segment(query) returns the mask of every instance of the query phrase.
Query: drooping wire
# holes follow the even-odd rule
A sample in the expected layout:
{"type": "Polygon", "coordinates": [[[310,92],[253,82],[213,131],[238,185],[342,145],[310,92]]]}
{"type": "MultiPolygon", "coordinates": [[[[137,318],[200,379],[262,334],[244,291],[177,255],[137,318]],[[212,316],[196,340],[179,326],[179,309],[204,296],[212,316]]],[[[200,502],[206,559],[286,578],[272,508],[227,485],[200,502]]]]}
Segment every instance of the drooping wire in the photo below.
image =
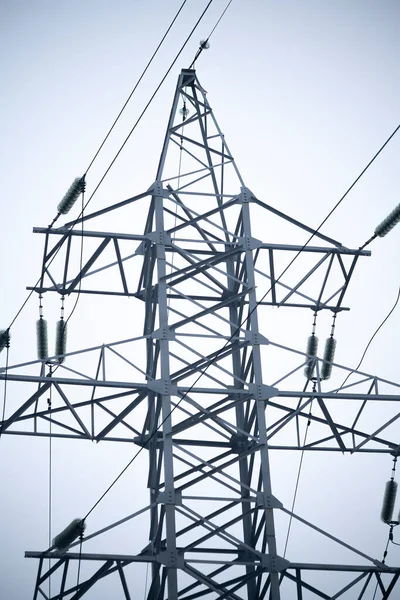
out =
{"type": "Polygon", "coordinates": [[[214,363],[227,346],[237,335],[243,325],[247,322],[251,315],[263,301],[297,259],[313,238],[336,210],[379,155],[400,128],[400,124],[377,152],[334,206],[301,248],[264,294],[226,342],[208,363],[188,389],[170,411],[155,430],[147,439],[126,465],[84,517],[83,522],[88,517],[128,469],[137,457],[153,438],[161,428],[165,422],[179,406],[197,384],[200,379],[214,363]]]}
{"type": "Polygon", "coordinates": [[[352,371],[350,371],[336,392],[340,391],[353,373],[358,370],[361,365],[370,346],[373,340],[383,326],[390,317],[396,308],[400,298],[400,285],[397,296],[394,304],[386,316],[377,328],[369,340],[357,365],[352,371]]]}
{"type": "MultiPolygon", "coordinates": [[[[305,451],[305,447],[307,439],[309,428],[311,424],[311,420],[313,399],[312,398],[310,405],[307,424],[306,429],[304,435],[301,454],[296,481],[292,503],[291,510],[292,514],[294,512],[297,496],[300,479],[305,451]]],[[[285,558],[286,554],[292,525],[293,515],[291,514],[289,520],[284,549],[283,558],[285,558]]],[[[315,393],[316,391],[316,381],[313,381],[313,387],[312,392],[315,393]]]]}
{"type": "MultiPolygon", "coordinates": [[[[388,538],[385,549],[383,554],[383,558],[381,562],[384,564],[388,553],[388,548],[390,540],[389,536],[388,538]]],[[[374,592],[372,600],[375,600],[377,590],[378,586],[378,581],[377,581],[374,592]]]]}
{"type": "Polygon", "coordinates": [[[146,66],[133,88],[128,97],[117,116],[106,135],[95,154],[88,166],[85,172],[87,174],[97,157],[121,116],[143,78],[149,68],[162,45],[182,10],[187,1],[188,0],[184,0],[181,5],[163,36],[146,66]]]}
{"type": "Polygon", "coordinates": [[[394,525],[392,524],[390,527],[389,537],[389,541],[393,544],[397,546],[400,546],[400,544],[394,541],[393,536],[393,529],[394,525]]]}

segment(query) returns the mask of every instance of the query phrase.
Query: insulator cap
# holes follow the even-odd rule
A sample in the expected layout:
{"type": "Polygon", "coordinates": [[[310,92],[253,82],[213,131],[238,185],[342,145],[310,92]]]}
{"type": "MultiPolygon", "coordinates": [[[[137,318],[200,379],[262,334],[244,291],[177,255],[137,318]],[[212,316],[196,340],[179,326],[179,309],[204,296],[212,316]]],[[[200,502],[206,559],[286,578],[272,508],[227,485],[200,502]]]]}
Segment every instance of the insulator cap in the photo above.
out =
{"type": "Polygon", "coordinates": [[[61,363],[65,360],[65,357],[60,355],[65,355],[66,351],[67,327],[67,323],[64,319],[60,319],[57,323],[56,328],[56,342],[55,353],[57,357],[58,362],[61,363]]]}
{"type": "Polygon", "coordinates": [[[374,233],[379,237],[383,237],[392,230],[395,226],[400,220],[400,204],[398,204],[394,210],[377,226],[374,233]]]}
{"type": "Polygon", "coordinates": [[[0,330],[0,352],[10,345],[10,333],[8,329],[6,330],[0,330]]]}
{"type": "Polygon", "coordinates": [[[332,363],[334,359],[334,356],[336,348],[336,339],[332,337],[327,338],[324,351],[323,363],[321,369],[321,379],[326,380],[330,378],[332,370],[332,363]]]}
{"type": "Polygon", "coordinates": [[[393,513],[397,492],[398,484],[392,479],[386,483],[381,513],[381,520],[385,523],[390,523],[392,520],[393,513]]]}
{"type": "Polygon", "coordinates": [[[42,360],[48,358],[48,334],[47,321],[41,317],[36,321],[37,345],[37,353],[38,359],[42,360]]]}
{"type": "Polygon", "coordinates": [[[58,205],[57,208],[59,214],[67,214],[74,204],[82,192],[83,193],[85,190],[85,176],[75,179],[65,195],[58,205]]]}
{"type": "Polygon", "coordinates": [[[314,371],[316,362],[316,358],[311,358],[316,357],[318,349],[318,338],[313,333],[308,339],[306,353],[312,356],[307,360],[307,364],[304,371],[305,377],[310,380],[313,376],[314,371]]]}
{"type": "Polygon", "coordinates": [[[79,538],[86,528],[86,523],[81,519],[77,518],[72,521],[64,530],[53,539],[53,546],[59,549],[64,549],[71,545],[75,540],[79,538]]]}
{"type": "Polygon", "coordinates": [[[210,48],[210,44],[208,40],[208,39],[206,40],[201,40],[200,43],[200,47],[202,50],[206,50],[210,48]]]}

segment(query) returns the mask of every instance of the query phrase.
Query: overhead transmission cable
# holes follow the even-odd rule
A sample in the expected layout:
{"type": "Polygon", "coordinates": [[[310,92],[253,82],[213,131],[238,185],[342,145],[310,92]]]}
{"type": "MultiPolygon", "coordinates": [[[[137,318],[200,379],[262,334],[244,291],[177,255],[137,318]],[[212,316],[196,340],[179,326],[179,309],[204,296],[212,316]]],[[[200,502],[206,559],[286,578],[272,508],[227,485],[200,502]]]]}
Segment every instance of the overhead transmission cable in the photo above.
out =
{"type": "Polygon", "coordinates": [[[372,342],[375,337],[386,322],[390,317],[396,308],[399,302],[400,298],[400,285],[399,287],[397,296],[394,304],[386,316],[377,328],[369,340],[357,365],[352,371],[350,371],[340,386],[337,391],[340,391],[348,380],[351,375],[359,369],[372,342]]]}
{"type": "Polygon", "coordinates": [[[133,88],[128,97],[117,116],[99,147],[88,166],[85,172],[87,174],[97,157],[114,128],[132,97],[153,61],[158,52],[185,5],[188,0],[184,0],[181,5],[159,43],[147,64],[133,88]]]}
{"type": "MultiPolygon", "coordinates": [[[[388,538],[385,549],[383,553],[383,558],[381,562],[384,564],[388,553],[388,548],[390,540],[389,536],[388,538]]],[[[377,581],[374,592],[372,600],[375,600],[377,590],[379,582],[380,581],[377,581]]]]}
{"type": "MultiPolygon", "coordinates": [[[[298,469],[292,503],[291,509],[291,513],[295,512],[294,511],[296,502],[303,462],[305,452],[305,448],[309,430],[311,423],[311,416],[312,412],[313,398],[311,401],[309,411],[307,423],[304,435],[301,454],[298,469]]],[[[284,549],[283,558],[287,557],[286,556],[287,549],[290,535],[293,516],[294,515],[290,514],[289,522],[286,537],[284,549]]],[[[313,395],[316,391],[316,380],[313,383],[313,395]]]]}
{"type": "Polygon", "coordinates": [[[394,131],[376,153],[373,157],[330,211],[317,228],[310,236],[302,247],[295,255],[271,286],[245,318],[226,342],[207,364],[203,371],[201,371],[196,379],[154,431],[149,436],[145,442],[133,456],[92,507],[87,513],[82,521],[84,522],[132,464],[137,457],[157,433],[166,421],[197,384],[200,379],[215,362],[226,347],[237,335],[241,328],[276,285],[296,260],[309,243],[340,205],[349,193],[366,172],[394,136],[396,132],[400,129],[400,123],[394,131]]]}

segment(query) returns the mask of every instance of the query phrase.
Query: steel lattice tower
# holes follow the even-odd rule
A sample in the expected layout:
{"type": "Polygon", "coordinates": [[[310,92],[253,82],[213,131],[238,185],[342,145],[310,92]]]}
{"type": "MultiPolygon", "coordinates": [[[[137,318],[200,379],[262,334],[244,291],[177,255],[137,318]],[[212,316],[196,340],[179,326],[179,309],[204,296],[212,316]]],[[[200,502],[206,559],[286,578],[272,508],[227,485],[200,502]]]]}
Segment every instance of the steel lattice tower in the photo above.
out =
{"type": "MultiPolygon", "coordinates": [[[[42,282],[34,291],[74,297],[76,293],[135,297],[143,302],[145,316],[142,336],[73,352],[48,376],[46,360],[9,367],[6,380],[19,387],[19,398],[29,383],[37,388],[26,396],[18,409],[10,411],[1,427],[2,434],[46,436],[49,417],[46,394],[53,389],[52,421],[54,437],[131,443],[148,455],[150,503],[122,521],[149,518],[149,543],[127,555],[86,553],[85,542],[98,534],[87,532],[81,557],[76,544],[67,553],[35,551],[25,555],[40,561],[33,599],[46,597],[49,574],[59,583],[50,598],[76,600],[101,585],[102,580],[112,574],[119,578],[119,598],[137,597],[125,577],[133,563],[150,563],[152,573],[147,600],[210,598],[237,600],[332,598],[324,592],[327,572],[347,572],[350,580],[336,592],[336,597],[366,599],[370,581],[379,583],[380,598],[388,598],[396,586],[400,569],[390,567],[336,538],[297,515],[293,518],[354,553],[355,563],[335,564],[292,563],[279,555],[275,518],[277,511],[292,514],[274,495],[270,466],[271,452],[303,449],[299,429],[310,419],[322,432],[309,449],[331,452],[358,452],[397,453],[398,440],[384,434],[395,418],[384,417],[371,431],[360,423],[370,400],[394,406],[400,400],[399,385],[356,371],[352,384],[333,390],[320,376],[322,360],[318,358],[314,380],[305,382],[302,374],[308,355],[271,340],[261,323],[260,311],[269,306],[339,313],[357,261],[371,253],[348,248],[259,200],[245,185],[194,70],[183,70],[179,77],[155,181],[147,191],[59,227],[34,229],[45,236],[42,282]],[[255,238],[252,232],[252,212],[256,209],[314,236],[310,245],[277,244],[255,238]],[[103,225],[127,208],[133,215],[138,206],[147,211],[144,233],[105,232],[103,225]],[[307,258],[307,267],[300,276],[297,269],[290,284],[278,279],[281,254],[292,257],[299,251],[307,258]],[[356,420],[345,414],[338,420],[331,412],[333,402],[357,402],[360,408],[356,420]],[[93,250],[77,272],[70,258],[83,237],[93,250]],[[265,360],[274,354],[291,366],[278,378],[265,360]],[[78,589],[70,569],[81,558],[87,572],[78,589]],[[108,356],[121,362],[123,376],[105,369],[108,356]],[[307,582],[308,572],[323,572],[318,585],[307,582]],[[176,172],[178,152],[185,156],[184,172],[176,172]],[[96,360],[94,372],[85,367],[86,356],[96,360]],[[308,413],[311,401],[318,407],[315,413],[308,413]],[[257,290],[271,289],[263,299],[257,290]],[[49,554],[53,558],[51,570],[46,566],[49,554]],[[339,280],[333,292],[329,282],[339,280]]],[[[121,521],[106,526],[104,531],[123,526],[121,521]]],[[[336,365],[346,375],[350,370],[336,365]]]]}

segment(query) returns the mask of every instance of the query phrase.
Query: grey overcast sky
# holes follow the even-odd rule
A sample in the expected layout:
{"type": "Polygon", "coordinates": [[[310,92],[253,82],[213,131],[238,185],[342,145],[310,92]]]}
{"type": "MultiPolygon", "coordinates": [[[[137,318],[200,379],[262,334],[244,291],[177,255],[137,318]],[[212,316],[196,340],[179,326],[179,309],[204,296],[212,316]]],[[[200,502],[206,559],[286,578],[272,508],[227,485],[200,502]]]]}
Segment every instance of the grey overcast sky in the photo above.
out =
{"type": "MultiPolygon", "coordinates": [[[[396,0],[234,0],[197,64],[197,73],[247,186],[261,199],[315,228],[319,224],[400,121],[400,3],[396,0]]],[[[40,272],[43,239],[32,234],[32,226],[47,226],[56,212],[56,206],[75,176],[82,174],[181,3],[174,0],[68,0],[1,0],[0,5],[0,57],[2,88],[0,99],[1,279],[0,328],[8,326],[40,272]]],[[[383,487],[390,475],[391,461],[387,455],[340,456],[313,452],[305,456],[296,511],[380,560],[387,538],[387,528],[378,521],[383,487]]],[[[5,436],[0,441],[1,496],[0,597],[9,600],[32,597],[37,563],[23,557],[24,551],[46,549],[48,532],[48,440],[5,436]]],[[[394,303],[400,283],[400,227],[371,245],[372,257],[361,261],[347,298],[351,311],[338,317],[336,362],[355,367],[369,338],[394,303]]],[[[227,3],[223,0],[215,1],[93,201],[93,207],[128,197],[147,189],[153,183],[178,73],[190,64],[200,40],[206,38],[227,3]]],[[[77,441],[55,442],[53,449],[53,533],[87,510],[130,457],[132,449],[77,441]]],[[[399,133],[323,228],[323,233],[357,249],[399,201],[399,133]]],[[[189,0],[172,31],[88,177],[88,192],[92,191],[206,4],[205,0],[189,0]]],[[[122,338],[126,324],[135,319],[134,310],[117,316],[109,303],[100,300],[90,305],[84,300],[71,321],[68,351],[122,338]]],[[[147,503],[147,491],[141,485],[146,468],[145,459],[121,483],[93,516],[93,530],[147,503]]],[[[400,308],[376,337],[363,363],[363,370],[395,382],[400,380],[397,353],[400,330],[400,308]]],[[[15,324],[10,359],[12,364],[36,359],[35,324],[38,300],[33,297],[15,324]]],[[[268,316],[263,323],[263,334],[303,351],[311,325],[311,314],[295,314],[278,329],[268,316]]],[[[286,506],[291,503],[299,455],[281,457],[273,462],[273,489],[286,506]]],[[[341,561],[341,553],[316,540],[311,560],[341,561]]],[[[301,558],[305,543],[305,535],[294,527],[287,556],[301,558]]],[[[129,539],[111,538],[112,551],[132,551],[133,528],[129,539]]],[[[87,598],[117,598],[106,584],[87,598]]],[[[136,598],[144,594],[145,572],[137,570],[136,598]]],[[[47,315],[58,318],[58,299],[47,300],[47,315]]],[[[291,243],[279,230],[267,232],[273,242],[291,243]]],[[[400,558],[399,549],[391,545],[387,562],[396,565],[400,558]]],[[[24,398],[13,394],[9,405],[15,409],[24,398]]],[[[264,223],[255,224],[257,236],[264,239],[264,223]]],[[[328,318],[321,336],[328,335],[328,318]]],[[[284,532],[287,522],[277,520],[284,532]]]]}

